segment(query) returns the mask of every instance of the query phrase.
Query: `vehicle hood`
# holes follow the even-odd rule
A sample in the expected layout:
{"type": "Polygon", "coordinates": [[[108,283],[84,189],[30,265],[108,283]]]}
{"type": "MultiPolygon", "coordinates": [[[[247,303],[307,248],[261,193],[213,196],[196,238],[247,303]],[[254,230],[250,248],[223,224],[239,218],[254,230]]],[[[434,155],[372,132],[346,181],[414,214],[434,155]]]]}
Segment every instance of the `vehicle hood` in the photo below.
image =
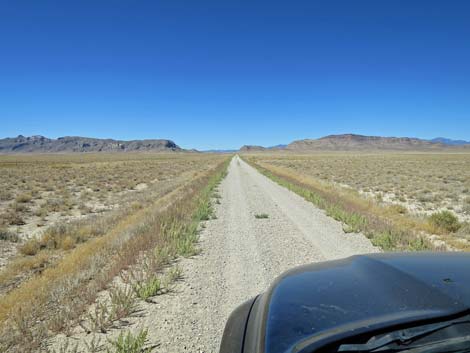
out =
{"type": "Polygon", "coordinates": [[[260,345],[254,351],[270,353],[301,352],[311,352],[317,348],[342,338],[350,337],[365,332],[410,322],[454,315],[470,309],[470,255],[462,253],[416,253],[396,254],[356,256],[341,260],[327,262],[300,267],[286,273],[278,278],[265,294],[258,298],[257,305],[253,307],[253,315],[257,317],[259,330],[257,339],[260,345]]]}

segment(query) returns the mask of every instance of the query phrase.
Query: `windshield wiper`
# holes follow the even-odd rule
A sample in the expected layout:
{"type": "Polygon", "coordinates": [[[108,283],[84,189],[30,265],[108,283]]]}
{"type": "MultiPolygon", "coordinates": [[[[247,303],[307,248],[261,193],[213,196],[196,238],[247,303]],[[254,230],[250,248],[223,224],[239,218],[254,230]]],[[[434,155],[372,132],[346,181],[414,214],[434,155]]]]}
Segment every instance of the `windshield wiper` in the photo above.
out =
{"type": "Polygon", "coordinates": [[[401,350],[402,353],[443,353],[441,352],[450,353],[457,353],[470,352],[470,336],[461,336],[463,337],[450,338],[443,341],[439,341],[431,343],[410,347],[410,349],[401,350]]]}
{"type": "Polygon", "coordinates": [[[395,351],[405,351],[419,346],[410,346],[414,341],[436,332],[458,324],[470,323],[468,315],[467,317],[449,321],[425,325],[396,331],[383,335],[378,338],[375,336],[370,339],[364,344],[343,344],[338,348],[337,352],[372,352],[395,351]]]}

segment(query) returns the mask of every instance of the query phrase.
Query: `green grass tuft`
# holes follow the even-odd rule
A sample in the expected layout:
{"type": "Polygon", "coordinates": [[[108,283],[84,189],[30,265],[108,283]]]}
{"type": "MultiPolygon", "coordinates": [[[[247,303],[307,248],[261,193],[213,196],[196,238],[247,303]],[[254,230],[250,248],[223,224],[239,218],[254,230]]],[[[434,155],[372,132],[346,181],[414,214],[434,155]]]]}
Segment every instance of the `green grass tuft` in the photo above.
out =
{"type": "Polygon", "coordinates": [[[130,332],[125,333],[121,332],[117,339],[107,341],[111,344],[111,348],[107,348],[107,353],[151,353],[151,347],[146,347],[148,340],[147,338],[148,334],[148,329],[139,331],[135,336],[130,332]]]}
{"type": "Polygon", "coordinates": [[[262,214],[255,214],[255,218],[258,219],[265,219],[269,218],[269,215],[265,213],[260,213],[262,214]]]}

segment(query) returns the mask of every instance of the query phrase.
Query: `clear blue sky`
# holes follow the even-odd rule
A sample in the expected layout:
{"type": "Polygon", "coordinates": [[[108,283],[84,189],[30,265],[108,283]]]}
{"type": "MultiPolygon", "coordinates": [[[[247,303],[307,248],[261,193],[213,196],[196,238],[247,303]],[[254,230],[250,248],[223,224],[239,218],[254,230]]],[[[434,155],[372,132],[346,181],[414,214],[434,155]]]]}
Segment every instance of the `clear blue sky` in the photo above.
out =
{"type": "Polygon", "coordinates": [[[313,138],[328,134],[349,132],[375,135],[431,137],[440,136],[470,140],[470,1],[386,0],[303,1],[157,0],[142,1],[132,0],[92,1],[0,0],[0,137],[37,134],[53,137],[75,135],[124,139],[169,138],[182,146],[202,149],[217,148],[237,148],[243,144],[273,145],[303,138],[313,138]]]}

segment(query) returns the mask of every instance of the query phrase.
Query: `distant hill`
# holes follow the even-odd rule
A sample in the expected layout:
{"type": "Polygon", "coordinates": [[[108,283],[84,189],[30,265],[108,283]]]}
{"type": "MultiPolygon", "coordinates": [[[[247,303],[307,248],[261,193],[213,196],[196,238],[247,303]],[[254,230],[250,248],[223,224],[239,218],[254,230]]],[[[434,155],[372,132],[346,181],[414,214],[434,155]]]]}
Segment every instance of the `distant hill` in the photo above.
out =
{"type": "Polygon", "coordinates": [[[60,152],[64,153],[75,152],[127,152],[150,151],[164,152],[175,151],[182,151],[182,149],[171,140],[161,139],[137,140],[127,141],[108,139],[102,139],[72,136],[60,137],[57,139],[50,139],[43,136],[33,136],[27,137],[20,135],[16,137],[0,139],[0,153],[55,153],[60,152]]]}
{"type": "Polygon", "coordinates": [[[246,145],[242,146],[239,150],[241,152],[263,151],[274,150],[282,150],[286,148],[288,146],[284,144],[280,144],[273,146],[269,147],[265,147],[256,145],[246,145]]]}
{"type": "Polygon", "coordinates": [[[261,146],[253,145],[245,145],[241,147],[239,151],[242,152],[247,152],[264,151],[268,149],[266,148],[261,146]]]}
{"type": "Polygon", "coordinates": [[[391,137],[369,136],[350,134],[344,134],[342,135],[331,135],[316,139],[308,139],[295,141],[289,144],[285,149],[292,151],[353,151],[370,150],[425,151],[439,150],[448,149],[454,147],[440,142],[434,142],[417,138],[401,137],[391,137]]]}
{"type": "Polygon", "coordinates": [[[441,143],[447,145],[455,146],[470,145],[470,141],[460,140],[454,140],[446,138],[440,137],[438,137],[431,140],[429,141],[434,142],[441,143]]]}

